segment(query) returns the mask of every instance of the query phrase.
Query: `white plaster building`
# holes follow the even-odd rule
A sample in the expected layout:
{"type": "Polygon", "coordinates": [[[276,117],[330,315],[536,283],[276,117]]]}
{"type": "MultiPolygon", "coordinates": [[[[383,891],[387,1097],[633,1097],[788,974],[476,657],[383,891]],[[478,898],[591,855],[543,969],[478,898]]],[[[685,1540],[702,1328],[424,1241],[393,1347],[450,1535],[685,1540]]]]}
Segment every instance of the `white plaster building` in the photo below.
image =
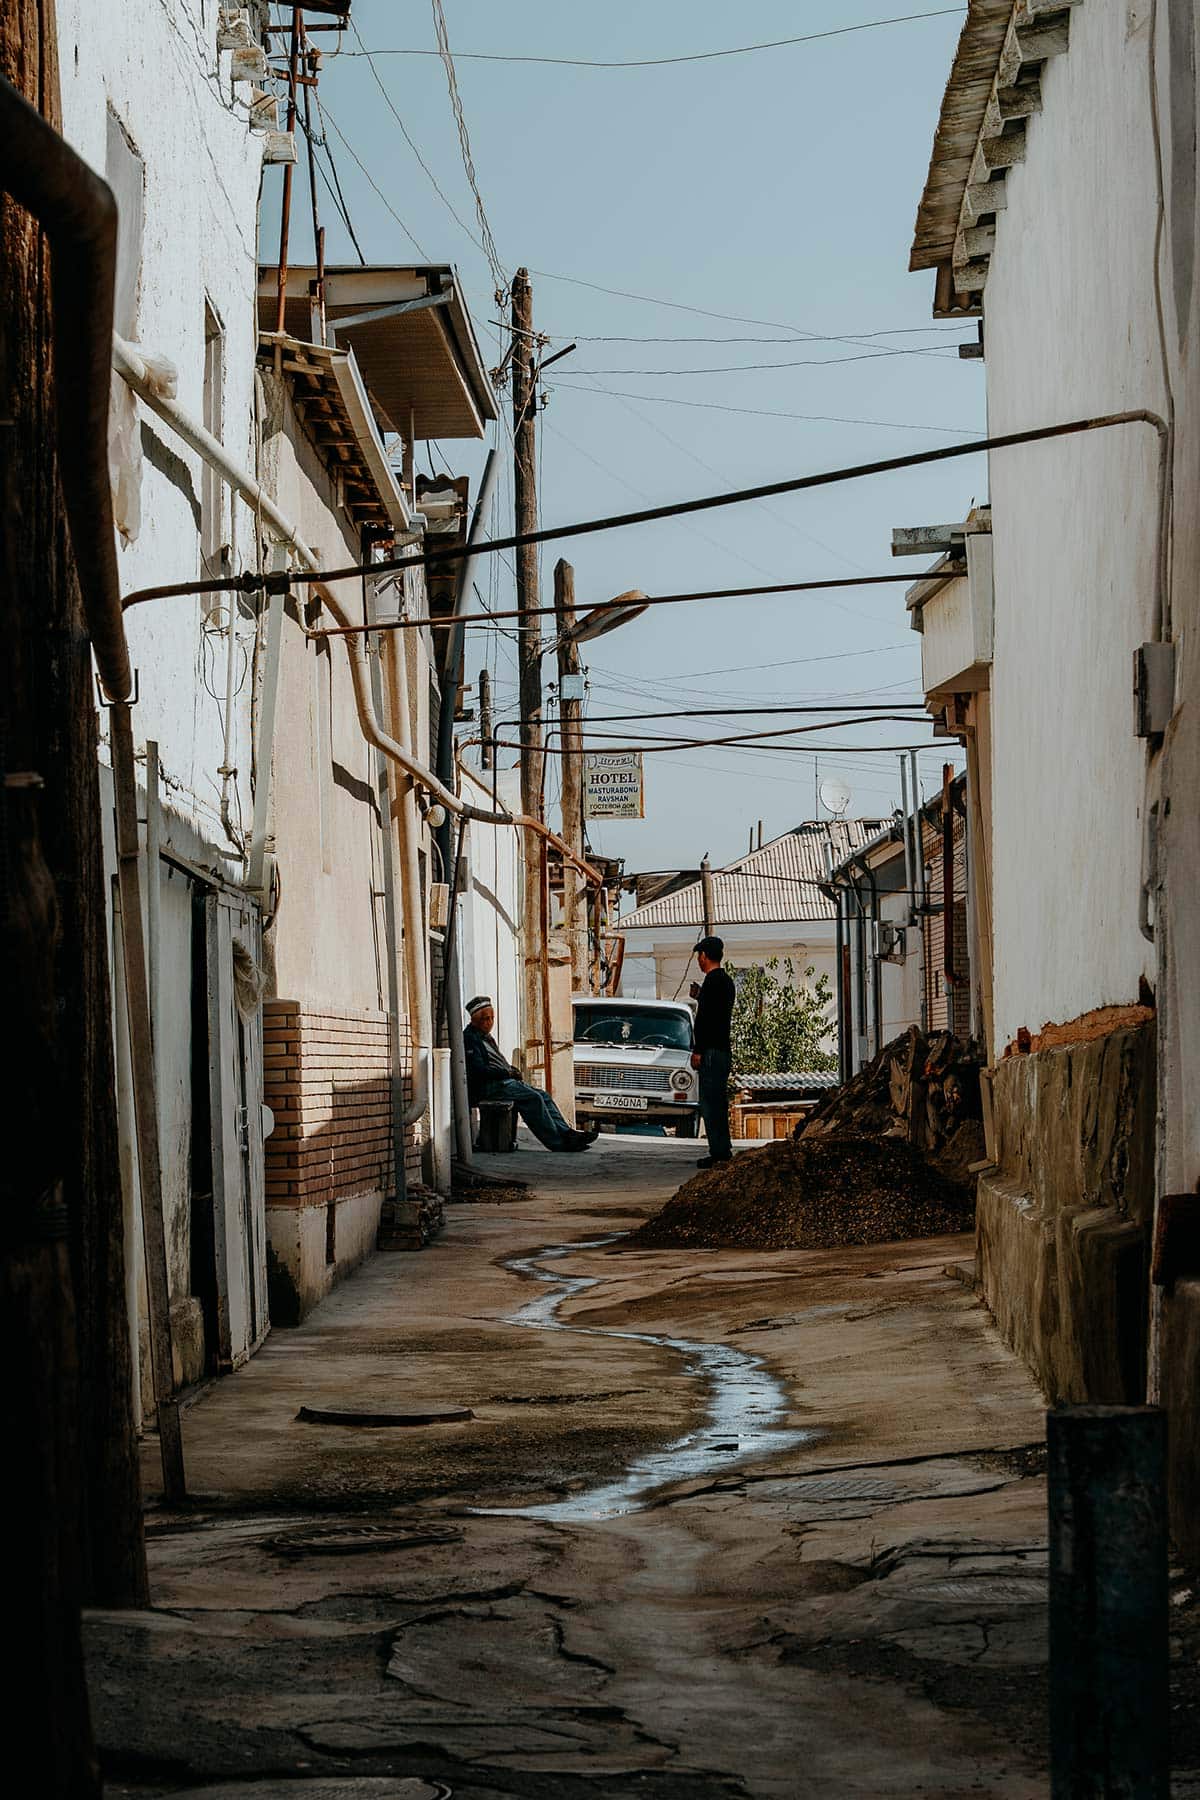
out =
{"type": "MultiPolygon", "coordinates": [[[[176,1386],[244,1361],[274,1322],[297,1319],[374,1245],[383,1199],[429,1170],[429,1105],[405,1122],[424,1090],[432,1046],[410,1055],[410,1016],[428,1021],[433,866],[428,829],[365,735],[365,714],[424,761],[440,697],[431,627],[388,633],[366,653],[361,693],[350,676],[359,644],[315,635],[338,614],[361,620],[362,586],[356,579],[326,593],[299,582],[290,596],[211,592],[150,600],[125,615],[139,685],[133,726],[144,770],[145,886],[176,1386]]],[[[58,26],[65,136],[110,183],[119,203],[120,243],[110,450],[123,591],[281,570],[357,564],[387,544],[421,546],[422,534],[462,530],[462,496],[417,515],[412,449],[423,438],[481,437],[496,406],[454,272],[447,265],[344,271],[291,267],[280,332],[274,269],[260,266],[259,207],[272,162],[296,153],[269,113],[274,81],[260,52],[266,7],[219,8],[207,0],[91,6],[60,0],[58,26]],[[376,306],[388,315],[364,333],[337,332],[340,318],[376,306]],[[232,53],[242,43],[258,73],[237,79],[232,53]]],[[[151,1396],[128,1030],[119,956],[113,955],[114,1018],[135,1338],[142,1342],[142,1396],[151,1396]]],[[[425,578],[415,569],[372,592],[373,617],[429,616],[425,578]]]]}
{"type": "MultiPolygon", "coordinates": [[[[913,245],[912,268],[936,270],[935,315],[981,319],[991,435],[1133,412],[1141,417],[989,455],[994,620],[989,657],[970,651],[926,669],[932,711],[967,744],[990,910],[979,915],[990,966],[991,1170],[980,1179],[979,1242],[985,1294],[1008,1338],[1027,1356],[1053,1400],[1163,1401],[1171,1411],[1173,1528],[1194,1549],[1200,1506],[1197,1386],[1200,1363],[1200,1270],[1173,1196],[1193,1193],[1200,1173],[1200,1007],[1194,975],[1200,950],[1196,602],[1200,536],[1192,503],[1200,460],[1200,399],[1192,370],[1198,329],[1195,8],[1124,0],[971,0],[942,109],[913,245]]],[[[941,607],[968,613],[966,566],[953,584],[932,577],[921,605],[927,634],[941,607]]]]}

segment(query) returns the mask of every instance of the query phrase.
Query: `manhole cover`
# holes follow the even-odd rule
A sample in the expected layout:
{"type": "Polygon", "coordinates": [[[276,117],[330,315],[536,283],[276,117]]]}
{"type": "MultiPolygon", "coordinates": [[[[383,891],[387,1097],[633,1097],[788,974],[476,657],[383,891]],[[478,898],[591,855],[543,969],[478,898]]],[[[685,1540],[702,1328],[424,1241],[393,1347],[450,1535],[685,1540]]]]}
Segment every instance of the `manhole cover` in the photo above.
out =
{"type": "Polygon", "coordinates": [[[456,1543],[462,1541],[463,1533],[455,1528],[432,1528],[425,1530],[406,1531],[389,1525],[367,1523],[357,1524],[350,1523],[306,1528],[284,1534],[269,1541],[267,1548],[277,1555],[292,1558],[325,1555],[331,1556],[406,1551],[426,1546],[456,1543]]]}
{"type": "Polygon", "coordinates": [[[442,1403],[419,1403],[402,1409],[347,1408],[318,1408],[302,1406],[296,1416],[297,1421],[318,1424],[375,1428],[386,1427],[412,1427],[440,1423],[469,1421],[475,1416],[470,1408],[442,1403]]]}

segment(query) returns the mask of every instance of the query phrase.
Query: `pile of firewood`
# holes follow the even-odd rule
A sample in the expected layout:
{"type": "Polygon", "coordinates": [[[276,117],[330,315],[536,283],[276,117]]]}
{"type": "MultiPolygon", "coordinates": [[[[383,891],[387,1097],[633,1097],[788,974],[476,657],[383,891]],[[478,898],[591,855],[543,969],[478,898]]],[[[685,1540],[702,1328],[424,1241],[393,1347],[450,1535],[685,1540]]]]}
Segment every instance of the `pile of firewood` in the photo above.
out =
{"type": "Polygon", "coordinates": [[[979,1075],[982,1058],[970,1044],[946,1031],[925,1034],[911,1026],[904,1034],[888,1043],[855,1077],[813,1110],[795,1131],[796,1138],[824,1135],[901,1138],[933,1161],[963,1126],[982,1119],[979,1075]]]}
{"type": "Polygon", "coordinates": [[[379,1251],[405,1250],[412,1251],[424,1249],[444,1228],[444,1209],[442,1200],[437,1194],[421,1185],[409,1183],[405,1197],[385,1200],[381,1213],[377,1244],[379,1251]]]}

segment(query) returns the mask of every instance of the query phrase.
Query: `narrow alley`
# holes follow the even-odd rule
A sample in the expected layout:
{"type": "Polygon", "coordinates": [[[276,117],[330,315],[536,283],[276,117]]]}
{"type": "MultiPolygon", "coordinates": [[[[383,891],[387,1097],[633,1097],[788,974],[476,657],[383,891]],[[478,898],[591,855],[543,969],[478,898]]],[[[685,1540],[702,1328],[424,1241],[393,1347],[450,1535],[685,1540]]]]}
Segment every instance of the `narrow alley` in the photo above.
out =
{"type": "Polygon", "coordinates": [[[523,1152],[484,1163],[537,1184],[497,1202],[450,1207],[445,1235],[420,1258],[379,1254],[294,1331],[277,1335],[232,1378],[209,1387],[185,1414],[194,1507],[184,1515],[153,1506],[148,1521],[153,1611],[91,1614],[87,1627],[98,1735],[115,1800],[201,1789],[207,1794],[405,1795],[610,1797],[1037,1795],[1044,1793],[1045,1521],[1043,1404],[972,1292],[970,1237],[795,1254],[623,1252],[615,1239],[672,1192],[691,1164],[689,1144],[608,1136],[582,1159],[523,1152]],[[727,1346],[737,1367],[707,1368],[693,1345],[727,1346]],[[417,1413],[442,1423],[371,1425],[371,1416],[417,1413]]]}

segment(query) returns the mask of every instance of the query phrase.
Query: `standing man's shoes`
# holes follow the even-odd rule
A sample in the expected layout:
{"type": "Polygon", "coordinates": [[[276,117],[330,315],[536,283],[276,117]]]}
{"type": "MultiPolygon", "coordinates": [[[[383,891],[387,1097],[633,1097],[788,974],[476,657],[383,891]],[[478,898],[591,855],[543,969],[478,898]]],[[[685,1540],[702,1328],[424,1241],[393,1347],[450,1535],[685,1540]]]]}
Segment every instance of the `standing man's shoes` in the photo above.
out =
{"type": "Polygon", "coordinates": [[[724,1164],[732,1160],[732,1156],[720,1157],[715,1157],[707,1156],[697,1160],[697,1168],[705,1169],[724,1164]]]}

